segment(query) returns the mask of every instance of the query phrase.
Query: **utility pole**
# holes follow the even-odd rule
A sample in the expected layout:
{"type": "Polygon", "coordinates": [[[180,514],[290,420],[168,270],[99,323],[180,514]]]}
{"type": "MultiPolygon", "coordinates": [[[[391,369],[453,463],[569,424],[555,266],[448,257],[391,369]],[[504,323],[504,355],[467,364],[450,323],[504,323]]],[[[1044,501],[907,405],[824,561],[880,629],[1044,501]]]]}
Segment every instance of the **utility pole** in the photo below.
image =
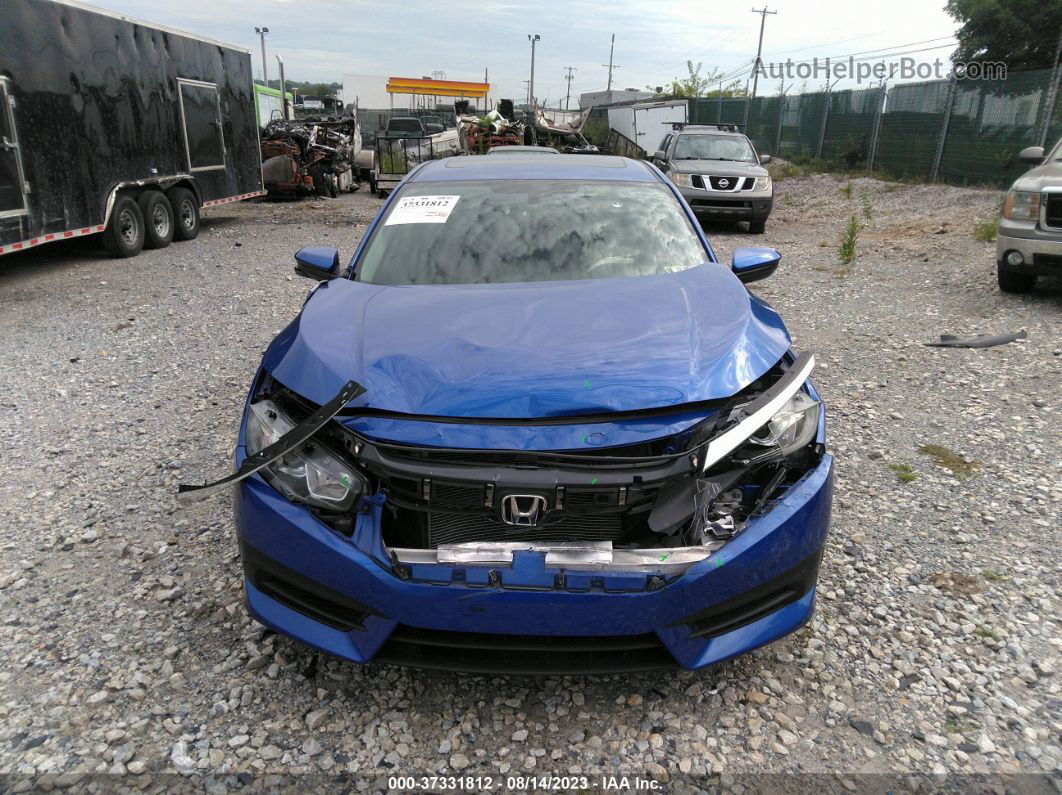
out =
{"type": "Polygon", "coordinates": [[[528,90],[529,100],[529,108],[531,113],[532,125],[534,122],[534,113],[533,109],[534,97],[534,79],[535,57],[535,48],[536,42],[540,40],[540,35],[536,34],[528,34],[528,38],[531,44],[531,64],[529,86],[528,90]]]}
{"type": "Polygon", "coordinates": [[[612,34],[611,39],[609,64],[607,65],[608,71],[608,78],[607,91],[611,93],[613,70],[621,67],[613,63],[614,46],[615,38],[615,34],[612,34]]]}
{"type": "Polygon", "coordinates": [[[761,24],[757,52],[753,74],[754,74],[752,97],[756,96],[758,81],[758,76],[762,63],[761,59],[763,35],[764,33],[765,19],[768,14],[775,15],[779,12],[773,11],[768,11],[766,5],[761,9],[751,8],[751,13],[757,13],[761,15],[761,24]]]}
{"type": "Polygon", "coordinates": [[[564,68],[567,72],[567,76],[566,79],[568,83],[565,104],[565,110],[569,110],[570,91],[572,78],[572,72],[578,68],[572,66],[568,66],[564,68]]]}
{"type": "Polygon", "coordinates": [[[263,84],[268,87],[267,65],[265,41],[265,35],[269,33],[268,27],[255,27],[255,32],[260,36],[261,46],[261,51],[263,75],[263,84]]]}

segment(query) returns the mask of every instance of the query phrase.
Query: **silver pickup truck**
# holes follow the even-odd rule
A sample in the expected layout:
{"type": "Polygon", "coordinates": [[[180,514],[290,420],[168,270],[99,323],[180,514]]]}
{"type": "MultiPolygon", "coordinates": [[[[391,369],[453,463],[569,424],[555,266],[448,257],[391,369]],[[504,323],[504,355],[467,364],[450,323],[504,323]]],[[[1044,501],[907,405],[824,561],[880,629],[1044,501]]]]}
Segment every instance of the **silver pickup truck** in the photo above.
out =
{"type": "Polygon", "coordinates": [[[999,286],[1004,292],[1027,292],[1033,288],[1039,275],[1062,274],[1062,139],[1045,155],[1043,147],[1029,147],[1020,151],[1019,160],[1035,166],[1016,180],[1007,193],[998,229],[996,254],[999,286]]]}

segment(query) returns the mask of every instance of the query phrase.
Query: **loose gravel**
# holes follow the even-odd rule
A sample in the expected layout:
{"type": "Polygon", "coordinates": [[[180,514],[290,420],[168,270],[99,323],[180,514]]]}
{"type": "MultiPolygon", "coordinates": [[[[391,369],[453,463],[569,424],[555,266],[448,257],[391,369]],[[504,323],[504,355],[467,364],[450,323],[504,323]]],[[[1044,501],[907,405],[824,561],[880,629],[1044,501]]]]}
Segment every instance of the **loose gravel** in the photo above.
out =
{"type": "Polygon", "coordinates": [[[10,791],[54,786],[159,787],[160,775],[219,789],[280,782],[278,774],[350,775],[357,789],[386,774],[616,774],[651,776],[660,782],[738,782],[748,773],[819,772],[847,788],[862,788],[864,774],[939,775],[1035,773],[1056,776],[1062,771],[1058,547],[1062,522],[1062,286],[1049,282],[1027,297],[1001,294],[994,284],[994,246],[973,240],[973,223],[994,214],[1000,195],[991,191],[853,180],[849,197],[842,180],[823,175],[778,181],[775,212],[763,237],[724,224],[707,229],[723,260],[742,245],[774,245],[785,255],[776,276],[753,287],[783,314],[800,349],[818,353],[817,385],[828,404],[829,442],[838,459],[835,510],[814,620],[789,638],[711,670],[605,677],[493,678],[355,665],[321,656],[252,622],[242,606],[240,569],[228,502],[221,498],[180,510],[174,500],[177,482],[211,479],[226,471],[245,390],[267,343],[297,312],[311,284],[292,275],[291,253],[303,244],[335,245],[347,257],[381,202],[362,193],[325,201],[243,203],[209,210],[199,239],[122,261],[107,259],[90,240],[71,241],[0,259],[0,329],[6,347],[0,401],[0,673],[0,770],[10,791]],[[996,334],[1023,329],[1028,340],[982,351],[924,347],[941,334],[996,334]],[[864,224],[851,265],[839,263],[836,246],[850,214],[864,224]],[[921,452],[935,444],[959,459],[921,452]]]}

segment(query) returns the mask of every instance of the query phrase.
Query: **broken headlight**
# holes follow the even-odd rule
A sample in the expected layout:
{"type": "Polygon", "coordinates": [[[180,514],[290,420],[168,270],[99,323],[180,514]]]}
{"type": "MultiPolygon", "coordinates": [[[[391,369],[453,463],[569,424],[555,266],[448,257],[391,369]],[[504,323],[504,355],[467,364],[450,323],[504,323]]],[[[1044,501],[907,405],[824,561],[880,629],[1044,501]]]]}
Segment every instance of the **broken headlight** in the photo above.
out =
{"type": "Polygon", "coordinates": [[[749,442],[756,445],[779,448],[783,455],[788,456],[809,444],[817,433],[820,403],[805,392],[799,390],[772,418],[766,425],[749,438],[749,442]]]}
{"type": "MultiPolygon", "coordinates": [[[[357,497],[365,491],[365,479],[349,465],[311,438],[262,469],[261,473],[274,488],[289,499],[318,507],[339,511],[349,510],[357,497]]],[[[251,405],[246,428],[246,445],[248,454],[253,454],[275,442],[296,425],[272,400],[262,400],[251,405]]]]}

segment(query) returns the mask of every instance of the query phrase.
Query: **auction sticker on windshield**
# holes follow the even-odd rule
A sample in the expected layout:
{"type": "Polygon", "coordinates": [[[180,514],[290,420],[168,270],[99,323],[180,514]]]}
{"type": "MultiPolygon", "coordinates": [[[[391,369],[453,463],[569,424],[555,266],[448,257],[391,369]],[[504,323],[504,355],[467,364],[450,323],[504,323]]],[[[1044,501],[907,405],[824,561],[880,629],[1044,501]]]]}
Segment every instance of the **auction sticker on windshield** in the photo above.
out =
{"type": "Polygon", "coordinates": [[[426,195],[405,197],[401,198],[386,220],[384,226],[415,223],[445,223],[461,197],[457,195],[426,195]]]}

